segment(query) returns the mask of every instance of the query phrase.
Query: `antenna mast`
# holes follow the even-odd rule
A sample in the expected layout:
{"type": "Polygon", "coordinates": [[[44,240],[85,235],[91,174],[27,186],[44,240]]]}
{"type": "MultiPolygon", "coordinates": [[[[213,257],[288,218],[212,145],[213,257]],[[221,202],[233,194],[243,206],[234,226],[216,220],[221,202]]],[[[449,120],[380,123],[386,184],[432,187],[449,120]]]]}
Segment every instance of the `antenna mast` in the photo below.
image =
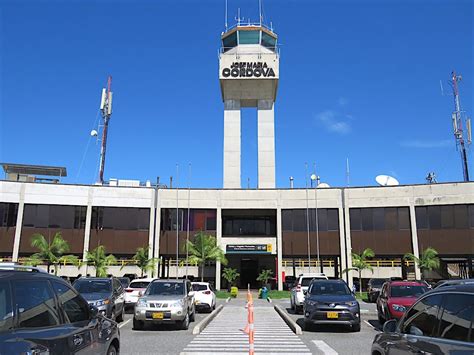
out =
{"type": "MultiPolygon", "coordinates": [[[[468,161],[467,156],[467,151],[465,137],[463,130],[463,124],[462,115],[463,111],[461,110],[459,94],[458,84],[462,79],[461,75],[456,75],[455,71],[453,71],[450,83],[452,87],[453,91],[455,109],[452,114],[453,129],[456,142],[456,146],[460,149],[463,171],[464,181],[469,181],[468,161]]],[[[466,119],[467,137],[467,145],[469,146],[471,142],[471,124],[470,119],[466,119]]]]}
{"type": "Polygon", "coordinates": [[[103,132],[102,137],[100,159],[99,178],[98,182],[102,185],[104,181],[103,175],[104,175],[105,164],[106,148],[107,141],[108,125],[111,117],[112,111],[112,93],[111,91],[112,77],[108,75],[107,88],[102,88],[102,93],[100,109],[103,120],[103,132]]]}

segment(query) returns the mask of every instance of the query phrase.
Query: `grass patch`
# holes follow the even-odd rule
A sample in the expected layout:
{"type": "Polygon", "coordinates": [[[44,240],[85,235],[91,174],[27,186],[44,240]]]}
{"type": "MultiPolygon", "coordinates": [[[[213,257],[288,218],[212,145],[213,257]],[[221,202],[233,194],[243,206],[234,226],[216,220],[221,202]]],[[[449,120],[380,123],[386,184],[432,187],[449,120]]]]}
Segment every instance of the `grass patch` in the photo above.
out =
{"type": "Polygon", "coordinates": [[[216,291],[216,298],[219,299],[226,299],[231,296],[230,292],[224,291],[216,291]]]}
{"type": "Polygon", "coordinates": [[[285,291],[272,290],[268,292],[268,296],[272,299],[281,299],[290,298],[290,291],[285,290],[285,291]]]}
{"type": "Polygon", "coordinates": [[[368,296],[367,292],[362,292],[362,296],[359,292],[356,292],[356,299],[359,300],[366,302],[368,302],[368,296]]]}

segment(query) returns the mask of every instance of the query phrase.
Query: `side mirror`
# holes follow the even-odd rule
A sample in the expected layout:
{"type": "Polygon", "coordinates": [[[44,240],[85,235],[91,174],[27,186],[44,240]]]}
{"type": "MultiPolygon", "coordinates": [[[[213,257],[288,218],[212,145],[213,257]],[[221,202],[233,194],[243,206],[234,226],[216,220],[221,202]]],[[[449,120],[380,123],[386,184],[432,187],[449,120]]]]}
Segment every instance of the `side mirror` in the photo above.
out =
{"type": "Polygon", "coordinates": [[[98,308],[93,305],[89,305],[89,307],[91,318],[93,318],[97,317],[98,313],[98,308]]]}
{"type": "Polygon", "coordinates": [[[396,329],[397,325],[397,321],[393,319],[384,323],[383,328],[383,332],[386,333],[394,333],[396,329]]]}

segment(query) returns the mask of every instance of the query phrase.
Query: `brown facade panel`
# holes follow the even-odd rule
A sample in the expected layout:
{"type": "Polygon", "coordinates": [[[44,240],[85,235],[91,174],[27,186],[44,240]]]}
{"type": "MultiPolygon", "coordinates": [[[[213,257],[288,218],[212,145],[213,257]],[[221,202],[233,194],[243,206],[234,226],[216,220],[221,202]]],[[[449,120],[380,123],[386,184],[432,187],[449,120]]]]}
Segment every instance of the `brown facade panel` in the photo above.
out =
{"type": "Polygon", "coordinates": [[[374,231],[351,231],[351,236],[352,252],[359,254],[363,252],[366,248],[370,248],[374,251],[375,255],[402,255],[413,252],[412,248],[411,235],[409,230],[404,231],[388,230],[376,230],[374,231]]]}
{"type": "Polygon", "coordinates": [[[20,248],[19,252],[25,254],[29,254],[38,252],[38,250],[31,246],[31,240],[33,235],[38,233],[42,235],[50,242],[53,240],[54,236],[57,232],[61,233],[62,238],[68,242],[70,247],[69,254],[83,254],[84,239],[85,229],[65,229],[47,228],[23,227],[22,229],[20,243],[20,248]]]}
{"type": "MultiPolygon", "coordinates": [[[[160,249],[159,251],[160,255],[164,255],[175,256],[176,254],[176,231],[160,231],[160,249]]],[[[181,256],[185,255],[185,245],[187,236],[187,232],[178,232],[179,254],[181,256]]],[[[194,235],[201,231],[190,231],[189,235],[190,240],[192,240],[194,235]]],[[[205,234],[215,236],[217,232],[213,231],[206,231],[205,234]]]]}
{"type": "Polygon", "coordinates": [[[14,240],[16,227],[0,227],[0,253],[10,256],[12,255],[13,251],[14,240]]]}
{"type": "Polygon", "coordinates": [[[104,245],[107,253],[122,255],[133,255],[136,253],[136,249],[140,247],[147,247],[149,239],[149,231],[117,230],[105,229],[101,230],[91,229],[89,250],[92,250],[99,245],[104,245]]]}
{"type": "MultiPolygon", "coordinates": [[[[282,252],[284,256],[299,256],[308,254],[307,246],[308,244],[308,236],[307,232],[282,232],[282,252]]],[[[339,255],[340,251],[339,232],[335,231],[323,232],[319,232],[319,239],[320,255],[339,255]]],[[[317,236],[315,232],[310,232],[310,247],[312,256],[317,254],[317,236]]]]}
{"type": "Polygon", "coordinates": [[[474,229],[443,229],[429,230],[423,229],[425,230],[418,230],[418,244],[420,253],[428,247],[431,247],[437,250],[439,254],[443,255],[450,254],[457,255],[474,254],[474,229]]]}

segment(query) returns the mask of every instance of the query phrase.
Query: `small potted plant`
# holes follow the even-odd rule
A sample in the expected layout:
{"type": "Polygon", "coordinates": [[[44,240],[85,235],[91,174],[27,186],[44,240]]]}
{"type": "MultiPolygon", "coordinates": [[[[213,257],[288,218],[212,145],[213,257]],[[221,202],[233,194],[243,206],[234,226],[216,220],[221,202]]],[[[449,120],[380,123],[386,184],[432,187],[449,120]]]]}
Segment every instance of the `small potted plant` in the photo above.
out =
{"type": "Polygon", "coordinates": [[[231,287],[235,285],[234,284],[235,280],[241,275],[237,272],[237,269],[229,268],[224,268],[222,275],[222,276],[227,282],[227,288],[229,293],[231,291],[231,287]]]}
{"type": "Polygon", "coordinates": [[[262,282],[262,286],[267,288],[267,290],[271,290],[271,285],[268,281],[272,276],[273,275],[273,271],[269,269],[263,269],[257,278],[257,282],[258,281],[262,282]]]}

